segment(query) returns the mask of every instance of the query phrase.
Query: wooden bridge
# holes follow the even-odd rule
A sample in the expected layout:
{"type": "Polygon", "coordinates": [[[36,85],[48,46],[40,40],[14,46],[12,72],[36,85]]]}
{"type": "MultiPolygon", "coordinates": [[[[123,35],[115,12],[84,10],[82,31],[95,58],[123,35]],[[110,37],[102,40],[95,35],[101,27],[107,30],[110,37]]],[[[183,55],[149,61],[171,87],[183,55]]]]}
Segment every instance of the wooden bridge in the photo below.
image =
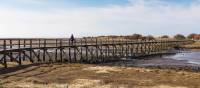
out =
{"type": "Polygon", "coordinates": [[[28,61],[32,63],[53,62],[69,62],[90,63],[104,63],[104,62],[120,60],[122,58],[135,58],[143,56],[155,55],[167,53],[168,52],[176,46],[178,46],[187,43],[187,41],[169,40],[141,40],[121,39],[117,39],[111,38],[113,39],[106,38],[108,39],[94,38],[78,38],[74,41],[70,41],[70,39],[65,38],[49,39],[39,38],[37,39],[0,39],[0,65],[3,65],[6,69],[8,66],[7,62],[15,62],[22,66],[22,62],[24,61],[28,61]]]}

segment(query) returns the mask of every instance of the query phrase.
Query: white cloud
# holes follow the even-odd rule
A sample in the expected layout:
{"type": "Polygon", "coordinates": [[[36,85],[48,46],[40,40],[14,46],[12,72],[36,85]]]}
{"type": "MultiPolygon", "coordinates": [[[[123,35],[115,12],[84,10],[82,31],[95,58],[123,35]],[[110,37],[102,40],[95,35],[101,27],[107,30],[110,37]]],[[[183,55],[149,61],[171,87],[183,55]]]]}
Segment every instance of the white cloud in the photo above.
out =
{"type": "MultiPolygon", "coordinates": [[[[29,10],[31,11],[21,9],[9,8],[4,8],[0,9],[0,32],[1,30],[0,36],[3,37],[64,37],[68,37],[72,32],[77,36],[103,35],[110,34],[125,34],[123,35],[136,33],[151,34],[159,35],[166,34],[173,34],[180,33],[187,34],[193,32],[200,33],[200,27],[198,23],[200,22],[200,4],[195,4],[188,7],[175,6],[163,5],[157,3],[165,3],[161,2],[154,2],[156,1],[150,2],[150,0],[147,2],[135,2],[126,6],[110,6],[102,8],[102,7],[75,8],[70,10],[71,9],[52,8],[47,11],[37,11],[29,10]]],[[[34,0],[32,1],[38,1],[34,0]]]]}

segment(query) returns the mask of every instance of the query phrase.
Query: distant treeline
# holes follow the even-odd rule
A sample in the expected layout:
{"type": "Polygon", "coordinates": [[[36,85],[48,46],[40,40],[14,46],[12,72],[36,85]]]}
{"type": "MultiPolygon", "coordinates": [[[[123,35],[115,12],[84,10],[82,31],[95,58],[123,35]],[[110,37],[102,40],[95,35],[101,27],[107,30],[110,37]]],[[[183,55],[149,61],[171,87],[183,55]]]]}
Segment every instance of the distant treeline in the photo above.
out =
{"type": "MultiPolygon", "coordinates": [[[[187,39],[196,40],[200,40],[200,34],[197,34],[193,33],[191,34],[187,35],[189,36],[185,36],[182,34],[177,34],[173,36],[165,35],[157,37],[156,37],[152,35],[147,35],[147,36],[139,34],[134,34],[125,36],[119,35],[121,36],[115,35],[102,36],[98,36],[98,38],[108,38],[123,39],[128,39],[143,40],[148,40],[163,39],[175,39],[180,40],[187,39]]],[[[92,38],[90,37],[85,37],[88,38],[92,38]]]]}
{"type": "Polygon", "coordinates": [[[145,40],[155,40],[155,37],[151,35],[145,36],[144,36],[140,34],[132,34],[134,35],[120,36],[115,35],[103,36],[98,36],[98,38],[112,38],[125,39],[133,39],[138,40],[136,39],[145,40]]]}

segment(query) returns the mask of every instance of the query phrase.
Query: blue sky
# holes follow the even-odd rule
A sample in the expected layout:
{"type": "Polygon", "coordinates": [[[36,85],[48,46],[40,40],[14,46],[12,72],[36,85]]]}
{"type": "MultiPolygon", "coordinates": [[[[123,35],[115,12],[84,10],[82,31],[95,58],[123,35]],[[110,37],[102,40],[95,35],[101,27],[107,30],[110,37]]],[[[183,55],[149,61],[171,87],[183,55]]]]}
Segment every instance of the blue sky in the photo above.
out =
{"type": "Polygon", "coordinates": [[[41,7],[46,9],[51,8],[55,8],[53,7],[60,8],[69,8],[86,7],[101,7],[111,5],[125,5],[129,3],[129,0],[1,0],[0,3],[2,5],[6,6],[10,6],[19,8],[24,9],[37,9],[41,8],[41,7]]]}
{"type": "MultiPolygon", "coordinates": [[[[24,9],[30,9],[34,8],[37,9],[41,7],[49,9],[48,8],[56,7],[59,8],[59,7],[66,8],[73,7],[71,8],[82,7],[100,7],[112,5],[126,5],[131,3],[129,2],[137,2],[142,0],[1,0],[0,3],[0,5],[6,6],[10,6],[19,8],[24,9]]],[[[153,1],[159,1],[166,2],[168,4],[175,5],[179,5],[188,6],[199,1],[200,0],[146,0],[146,2],[153,1]]]]}
{"type": "Polygon", "coordinates": [[[73,33],[78,36],[84,36],[107,35],[127,35],[135,33],[139,33],[147,35],[156,35],[156,36],[168,34],[169,35],[174,35],[178,33],[181,33],[186,35],[190,33],[200,33],[200,27],[198,23],[200,23],[200,0],[1,0],[0,3],[0,37],[64,37],[73,33]]]}

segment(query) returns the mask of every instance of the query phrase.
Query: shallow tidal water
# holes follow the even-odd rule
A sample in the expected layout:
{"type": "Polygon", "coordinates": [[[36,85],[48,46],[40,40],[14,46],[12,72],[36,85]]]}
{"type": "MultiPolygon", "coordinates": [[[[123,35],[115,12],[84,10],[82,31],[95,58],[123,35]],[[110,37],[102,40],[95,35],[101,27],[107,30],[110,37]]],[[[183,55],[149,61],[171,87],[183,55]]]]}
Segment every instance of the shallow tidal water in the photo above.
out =
{"type": "Polygon", "coordinates": [[[196,64],[200,65],[200,51],[183,51],[180,53],[178,53],[174,55],[164,56],[164,58],[170,58],[176,60],[183,60],[187,61],[187,62],[192,64],[196,64]]]}

